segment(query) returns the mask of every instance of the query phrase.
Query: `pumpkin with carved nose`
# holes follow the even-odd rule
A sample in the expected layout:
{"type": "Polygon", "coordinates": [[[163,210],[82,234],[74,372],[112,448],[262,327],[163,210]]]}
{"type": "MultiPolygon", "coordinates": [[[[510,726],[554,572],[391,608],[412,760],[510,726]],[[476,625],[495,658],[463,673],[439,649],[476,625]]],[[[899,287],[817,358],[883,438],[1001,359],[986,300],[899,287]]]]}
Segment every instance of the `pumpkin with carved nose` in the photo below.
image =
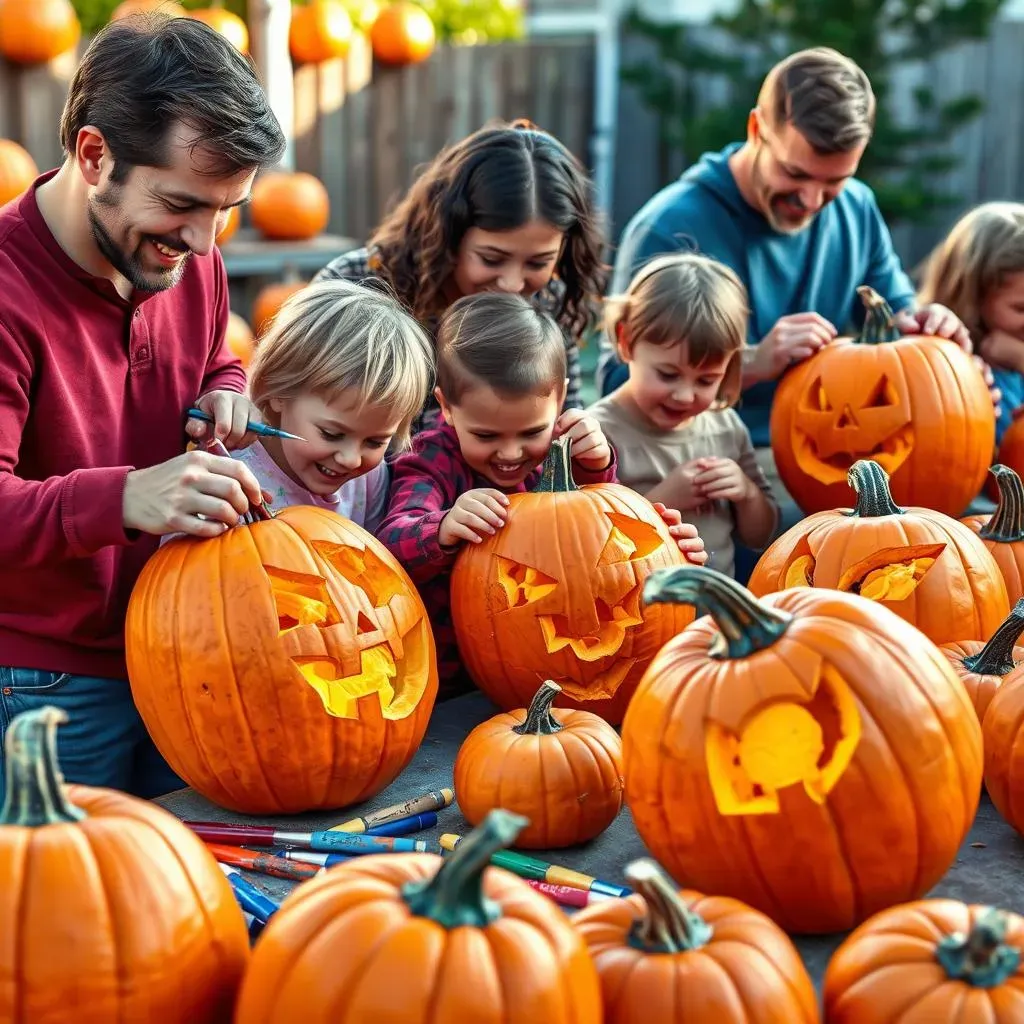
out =
{"type": "Polygon", "coordinates": [[[916,626],[937,644],[990,639],[1010,612],[1007,590],[1000,568],[982,540],[965,525],[939,512],[925,508],[901,508],[892,500],[885,471],[876,461],[857,461],[847,475],[857,497],[855,508],[823,512],[807,517],[776,540],[762,555],[749,579],[749,589],[758,596],[793,587],[823,587],[852,592],[881,603],[916,626]]]}
{"type": "Polygon", "coordinates": [[[457,559],[451,576],[451,608],[460,655],[475,684],[506,712],[529,705],[540,680],[553,679],[562,689],[556,705],[590,711],[617,725],[643,672],[661,645],[693,619],[692,611],[679,607],[641,608],[643,581],[656,569],[684,564],[684,558],[660,516],[647,499],[621,484],[574,485],[567,439],[557,439],[549,452],[540,481],[532,492],[510,495],[507,522],[495,534],[478,544],[465,544],[457,559]]]}
{"type": "Polygon", "coordinates": [[[193,788],[218,805],[245,813],[296,813],[317,808],[337,808],[365,800],[387,786],[411,760],[423,737],[438,689],[434,642],[425,610],[412,582],[388,550],[364,529],[328,510],[305,506],[287,507],[268,520],[240,524],[211,539],[180,538],[162,546],[144,567],[130,599],[126,623],[126,654],[133,697],[151,737],[172,768],[193,788]]]}
{"type": "Polygon", "coordinates": [[[773,401],[770,427],[772,448],[782,483],[805,513],[824,511],[844,504],[846,474],[856,460],[875,459],[891,477],[893,496],[898,503],[929,507],[959,517],[984,484],[995,445],[995,413],[983,374],[954,342],[932,336],[905,336],[892,325],[893,313],[885,300],[867,286],[857,290],[865,306],[865,324],[859,336],[835,339],[810,358],[791,368],[780,381],[773,401]]]}

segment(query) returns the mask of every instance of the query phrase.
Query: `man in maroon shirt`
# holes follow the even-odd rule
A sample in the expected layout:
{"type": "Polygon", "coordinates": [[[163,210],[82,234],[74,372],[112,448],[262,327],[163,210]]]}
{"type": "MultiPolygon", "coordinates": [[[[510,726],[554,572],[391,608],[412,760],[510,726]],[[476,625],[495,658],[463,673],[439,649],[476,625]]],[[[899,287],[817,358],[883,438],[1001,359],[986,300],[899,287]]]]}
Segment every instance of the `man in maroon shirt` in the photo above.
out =
{"type": "Polygon", "coordinates": [[[242,463],[200,451],[184,454],[186,433],[201,441],[209,428],[185,414],[195,404],[216,418],[213,431],[230,449],[250,442],[245,424],[259,416],[243,394],[245,375],[225,344],[229,289],[215,237],[231,209],[247,200],[256,171],[279,160],[285,141],[250,62],[220,35],[196,20],[160,16],[115,22],[97,36],[82,59],[71,86],[60,128],[66,160],[0,211],[0,646],[0,733],[17,713],[47,703],[63,707],[70,717],[57,738],[65,778],[152,796],[181,784],[153,748],[132,702],[124,658],[124,619],[131,588],[161,535],[178,531],[207,537],[228,529],[260,494],[258,483],[242,463]]]}

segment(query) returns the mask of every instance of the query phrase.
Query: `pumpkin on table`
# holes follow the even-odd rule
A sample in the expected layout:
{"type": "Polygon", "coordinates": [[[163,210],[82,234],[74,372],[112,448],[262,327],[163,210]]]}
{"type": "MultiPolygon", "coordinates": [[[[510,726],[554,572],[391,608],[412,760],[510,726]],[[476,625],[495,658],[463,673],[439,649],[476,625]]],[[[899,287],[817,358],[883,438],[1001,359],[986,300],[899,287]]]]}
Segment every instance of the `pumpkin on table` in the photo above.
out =
{"type": "Polygon", "coordinates": [[[146,564],[131,595],[126,620],[127,663],[134,701],[159,751],[187,783],[214,803],[245,813],[295,813],[317,808],[336,808],[363,801],[387,786],[410,761],[421,743],[438,689],[433,637],[421,599],[404,570],[382,544],[362,528],[325,508],[287,507],[268,520],[238,525],[211,539],[179,538],[159,548],[146,564]]]}
{"type": "Polygon", "coordinates": [[[558,704],[592,711],[614,724],[619,722],[645,667],[660,647],[694,617],[690,610],[677,607],[641,609],[642,582],[656,569],[686,562],[653,505],[643,496],[621,484],[596,484],[577,487],[573,480],[568,438],[560,438],[553,444],[543,466],[542,477],[532,492],[510,495],[506,525],[479,544],[464,544],[451,575],[451,610],[460,655],[475,684],[505,711],[526,706],[535,694],[538,679],[553,679],[562,689],[558,704]]]}
{"type": "Polygon", "coordinates": [[[1024,789],[1020,782],[1024,772],[1024,675],[1024,665],[1018,665],[1005,676],[988,705],[982,725],[984,748],[984,780],[987,792],[999,813],[1015,830],[1024,835],[1024,789]]]}
{"type": "Polygon", "coordinates": [[[572,917],[573,925],[586,942],[601,980],[606,1024],[674,1024],[685,1021],[700,1024],[817,1024],[820,1019],[813,984],[793,943],[771,919],[735,899],[686,891],[679,892],[655,862],[644,858],[627,866],[624,875],[636,895],[592,904],[572,917]]]}
{"type": "Polygon", "coordinates": [[[602,832],[614,821],[622,806],[622,778],[621,739],[605,720],[587,711],[550,708],[561,687],[548,680],[539,689],[528,708],[500,714],[475,727],[461,745],[454,764],[454,785],[460,807],[467,821],[475,825],[483,821],[488,812],[499,807],[529,817],[529,824],[518,834],[516,845],[521,848],[551,849],[584,843],[602,832]]]}
{"type": "Polygon", "coordinates": [[[892,493],[898,503],[928,507],[958,517],[976,496],[985,480],[995,443],[995,416],[991,397],[981,372],[954,342],[932,336],[905,336],[892,325],[893,313],[884,299],[867,286],[857,289],[865,307],[865,325],[857,337],[838,338],[783,374],[773,399],[770,427],[772,449],[783,485],[806,514],[838,507],[846,500],[846,473],[856,461],[868,458],[878,461],[892,479],[892,493]]]}
{"type": "Polygon", "coordinates": [[[998,489],[998,505],[994,514],[975,515],[964,518],[962,522],[977,533],[994,558],[1002,574],[1010,601],[1016,601],[1024,596],[1024,484],[1016,471],[1008,466],[996,463],[990,471],[998,489]]]}
{"type": "Polygon", "coordinates": [[[1013,913],[947,899],[926,899],[886,909],[864,923],[839,946],[826,969],[823,985],[825,1024],[1017,1024],[1024,1019],[1024,970],[1021,963],[1024,946],[1024,919],[1013,913]]]}
{"type": "Polygon", "coordinates": [[[1019,475],[1024,476],[1024,415],[1013,420],[1003,436],[998,448],[996,462],[1012,469],[1019,475]]]}
{"type": "Polygon", "coordinates": [[[31,155],[20,144],[8,139],[0,139],[0,206],[19,196],[29,188],[39,173],[37,165],[31,155]]]}
{"type": "Polygon", "coordinates": [[[293,172],[275,171],[260,175],[253,187],[249,212],[252,225],[267,238],[278,240],[305,240],[320,234],[329,225],[330,205],[326,188],[317,177],[307,172],[293,172]]]}
{"type": "Polygon", "coordinates": [[[827,588],[856,593],[885,605],[938,644],[990,638],[1009,612],[1006,587],[996,561],[976,534],[957,520],[928,508],[901,508],[892,499],[885,471],[878,462],[863,459],[852,466],[847,477],[857,496],[855,509],[838,509],[809,516],[782,535],[762,554],[749,580],[749,589],[758,596],[793,587],[827,588]]]}
{"type": "Polygon", "coordinates": [[[218,1024],[228,1018],[249,959],[247,927],[227,881],[203,843],[172,815],[151,803],[108,789],[64,784],[57,762],[55,732],[68,715],[56,707],[44,707],[15,716],[5,736],[6,794],[0,817],[0,1020],[8,1024],[108,1024],[114,1021],[159,1021],[163,1024],[218,1024]]]}
{"type": "Polygon", "coordinates": [[[260,937],[237,1004],[235,1024],[257,1024],[401,1021],[405,1024],[472,1024],[501,1021],[505,1024],[598,1024],[602,1021],[600,983],[585,944],[559,907],[512,873],[487,864],[493,854],[513,843],[525,819],[496,809],[444,859],[435,854],[381,854],[355,858],[300,886],[285,900],[260,937]]]}
{"type": "Polygon", "coordinates": [[[922,895],[946,873],[974,819],[980,795],[982,759],[981,730],[965,690],[948,661],[926,636],[877,603],[837,590],[790,588],[759,601],[737,582],[706,567],[689,566],[652,575],[645,586],[645,602],[689,603],[706,614],[663,647],[648,669],[628,709],[622,728],[627,803],[643,843],[674,877],[701,891],[732,896],[764,912],[789,932],[831,932],[850,928],[880,908],[922,895]]]}
{"type": "Polygon", "coordinates": [[[299,292],[306,286],[306,282],[296,281],[276,282],[264,286],[257,294],[253,304],[251,319],[254,334],[257,339],[266,331],[284,303],[293,295],[299,292]]]}

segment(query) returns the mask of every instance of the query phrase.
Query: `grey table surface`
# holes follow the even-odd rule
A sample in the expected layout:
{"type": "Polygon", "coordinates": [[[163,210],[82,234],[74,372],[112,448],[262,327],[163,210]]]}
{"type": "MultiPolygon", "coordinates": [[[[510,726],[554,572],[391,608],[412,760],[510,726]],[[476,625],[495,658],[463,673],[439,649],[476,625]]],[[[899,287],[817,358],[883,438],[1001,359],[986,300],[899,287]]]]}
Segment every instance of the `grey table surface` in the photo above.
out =
{"type": "MultiPolygon", "coordinates": [[[[452,768],[458,748],[470,730],[499,710],[482,695],[475,693],[437,705],[421,748],[396,782],[364,804],[332,812],[320,812],[294,817],[247,817],[218,807],[188,788],[162,796],[157,802],[181,819],[271,823],[294,830],[313,831],[365,813],[452,784],[452,768]]],[[[1024,914],[1024,841],[999,815],[984,794],[975,821],[950,871],[929,895],[956,898],[969,903],[990,904],[1024,914]]],[[[636,831],[627,807],[608,829],[590,843],[573,848],[548,851],[529,851],[532,856],[623,885],[622,868],[631,860],[649,854],[636,831]]],[[[820,936],[797,936],[793,938],[817,987],[828,961],[844,934],[820,936]]],[[[416,834],[416,838],[437,839],[443,832],[465,834],[470,828],[456,804],[439,813],[437,827],[416,834]]],[[[246,872],[246,876],[271,896],[281,900],[293,887],[294,882],[246,872]]]]}

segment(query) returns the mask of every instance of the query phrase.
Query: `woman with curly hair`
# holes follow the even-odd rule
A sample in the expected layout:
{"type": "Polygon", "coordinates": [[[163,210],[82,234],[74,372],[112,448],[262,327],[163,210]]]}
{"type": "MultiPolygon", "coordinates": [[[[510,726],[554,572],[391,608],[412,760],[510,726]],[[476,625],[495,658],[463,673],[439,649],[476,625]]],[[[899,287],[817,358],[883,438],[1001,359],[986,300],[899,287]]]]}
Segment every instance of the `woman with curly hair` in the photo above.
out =
{"type": "MultiPolygon", "coordinates": [[[[342,279],[364,283],[378,280],[397,296],[432,334],[441,315],[454,302],[465,295],[493,291],[521,294],[553,315],[565,334],[569,381],[563,408],[580,408],[579,338],[591,323],[603,290],[605,268],[600,257],[604,239],[594,201],[591,181],[582,166],[558,140],[523,120],[486,126],[439,153],[422,171],[415,182],[375,231],[367,246],[336,257],[313,280],[342,279]]],[[[414,433],[436,425],[439,411],[432,396],[413,426],[414,433]]]]}

